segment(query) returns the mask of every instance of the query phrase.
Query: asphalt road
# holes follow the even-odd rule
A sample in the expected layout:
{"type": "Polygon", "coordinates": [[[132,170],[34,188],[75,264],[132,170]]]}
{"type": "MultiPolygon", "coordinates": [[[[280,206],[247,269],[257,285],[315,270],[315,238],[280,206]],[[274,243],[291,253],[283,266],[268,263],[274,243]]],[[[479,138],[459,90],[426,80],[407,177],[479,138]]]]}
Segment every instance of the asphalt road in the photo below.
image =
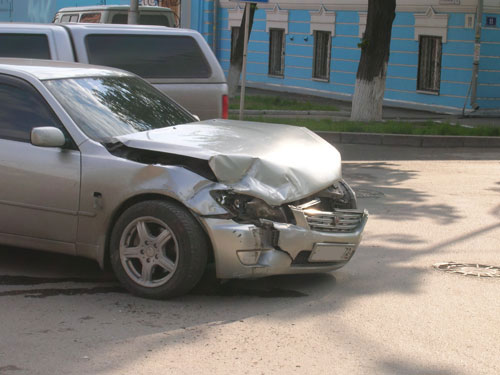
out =
{"type": "Polygon", "coordinates": [[[352,145],[342,145],[345,177],[358,192],[360,206],[367,207],[371,215],[361,247],[346,267],[331,274],[234,281],[219,285],[208,272],[203,282],[192,294],[172,301],[152,301],[136,298],[124,292],[109,275],[101,273],[94,263],[80,259],[0,247],[0,374],[271,374],[422,374],[431,375],[500,374],[500,278],[482,278],[443,273],[433,268],[432,264],[450,261],[500,266],[500,150],[421,149],[352,145]]]}

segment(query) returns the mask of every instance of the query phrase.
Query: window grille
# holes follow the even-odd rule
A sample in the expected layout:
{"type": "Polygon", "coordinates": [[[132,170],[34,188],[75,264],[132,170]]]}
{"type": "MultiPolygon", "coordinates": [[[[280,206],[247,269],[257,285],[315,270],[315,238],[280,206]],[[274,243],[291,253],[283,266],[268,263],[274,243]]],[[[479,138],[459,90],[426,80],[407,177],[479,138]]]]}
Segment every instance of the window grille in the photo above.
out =
{"type": "Polygon", "coordinates": [[[232,27],[231,30],[231,51],[230,58],[232,59],[233,54],[236,47],[237,40],[239,36],[240,27],[232,27]]]}
{"type": "Polygon", "coordinates": [[[270,29],[270,35],[269,58],[269,66],[268,73],[269,75],[283,77],[284,75],[284,46],[285,42],[284,33],[284,29],[270,29]]]}
{"type": "Polygon", "coordinates": [[[313,78],[328,81],[330,76],[330,68],[331,46],[331,33],[323,31],[314,31],[314,48],[313,71],[313,78]]]}
{"type": "Polygon", "coordinates": [[[442,37],[422,36],[420,37],[419,58],[418,77],[417,90],[426,91],[434,93],[439,93],[440,87],[441,63],[442,55],[442,37]]]}

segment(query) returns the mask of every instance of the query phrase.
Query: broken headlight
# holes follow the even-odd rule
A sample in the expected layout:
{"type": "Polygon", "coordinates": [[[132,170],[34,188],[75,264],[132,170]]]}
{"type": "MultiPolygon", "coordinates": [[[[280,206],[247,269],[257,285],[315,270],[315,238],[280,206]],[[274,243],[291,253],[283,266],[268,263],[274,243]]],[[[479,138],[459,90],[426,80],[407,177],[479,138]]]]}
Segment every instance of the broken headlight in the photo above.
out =
{"type": "Polygon", "coordinates": [[[287,216],[283,207],[274,207],[269,205],[261,199],[247,195],[235,193],[231,191],[226,191],[218,190],[211,193],[215,200],[230,213],[235,217],[232,218],[236,221],[246,223],[253,223],[257,222],[261,219],[284,223],[287,223],[287,216]]]}

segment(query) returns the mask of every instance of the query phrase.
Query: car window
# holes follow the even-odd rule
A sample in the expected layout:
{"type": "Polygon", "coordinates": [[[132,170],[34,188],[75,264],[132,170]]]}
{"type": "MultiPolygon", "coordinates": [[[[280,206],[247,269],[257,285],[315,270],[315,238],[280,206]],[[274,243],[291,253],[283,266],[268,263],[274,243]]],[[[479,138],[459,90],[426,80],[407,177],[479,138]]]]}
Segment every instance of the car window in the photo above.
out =
{"type": "Polygon", "coordinates": [[[47,59],[51,58],[50,50],[47,36],[44,34],[28,34],[6,33],[0,33],[0,57],[13,57],[26,58],[47,59]]]}
{"type": "Polygon", "coordinates": [[[80,22],[83,23],[99,23],[101,18],[101,13],[85,13],[81,15],[80,22]]]}
{"type": "Polygon", "coordinates": [[[100,77],[50,80],[44,81],[44,83],[84,133],[92,139],[101,142],[106,142],[117,136],[167,127],[196,121],[194,117],[161,92],[143,80],[135,76],[109,77],[100,77]]]}
{"type": "Polygon", "coordinates": [[[171,26],[168,19],[165,15],[155,14],[148,15],[144,14],[146,15],[140,15],[139,22],[139,24],[148,25],[156,25],[167,26],[171,26]]]}
{"type": "Polygon", "coordinates": [[[195,39],[188,36],[160,35],[125,35],[91,34],[86,37],[86,43],[89,59],[89,63],[114,67],[130,71],[144,78],[208,78],[211,74],[211,69],[195,39]]]}
{"type": "Polygon", "coordinates": [[[24,81],[8,77],[0,77],[0,138],[25,142],[30,142],[31,130],[36,127],[51,126],[57,127],[63,129],[61,124],[46,102],[36,90],[30,85],[24,81]]]}

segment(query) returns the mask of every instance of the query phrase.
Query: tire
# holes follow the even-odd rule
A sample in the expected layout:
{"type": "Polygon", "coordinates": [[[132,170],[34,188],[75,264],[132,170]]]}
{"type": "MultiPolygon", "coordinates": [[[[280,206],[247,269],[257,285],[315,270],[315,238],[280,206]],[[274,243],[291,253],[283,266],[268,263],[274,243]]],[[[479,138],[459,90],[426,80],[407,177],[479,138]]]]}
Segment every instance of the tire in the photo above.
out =
{"type": "Polygon", "coordinates": [[[207,236],[199,224],[187,210],[179,204],[169,201],[151,200],[138,203],[130,207],[123,212],[112,229],[110,244],[110,261],[115,274],[119,281],[133,294],[142,297],[153,299],[164,299],[186,294],[195,286],[202,276],[207,263],[207,258],[209,246],[207,236]]]}

